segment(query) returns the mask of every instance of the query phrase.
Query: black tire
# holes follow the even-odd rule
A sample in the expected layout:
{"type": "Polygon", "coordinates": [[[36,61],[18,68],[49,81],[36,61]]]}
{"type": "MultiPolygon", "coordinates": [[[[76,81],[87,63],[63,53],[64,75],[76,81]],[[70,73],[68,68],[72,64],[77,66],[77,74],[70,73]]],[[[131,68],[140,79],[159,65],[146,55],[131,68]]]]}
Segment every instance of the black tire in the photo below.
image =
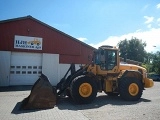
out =
{"type": "Polygon", "coordinates": [[[136,101],[140,99],[142,95],[143,91],[143,86],[141,81],[136,78],[132,77],[126,77],[122,79],[121,78],[119,85],[119,89],[120,95],[122,98],[123,99],[129,101],[136,101]]]}
{"type": "Polygon", "coordinates": [[[81,104],[88,104],[90,103],[96,98],[97,94],[97,87],[95,81],[91,78],[87,76],[81,75],[83,76],[79,76],[74,79],[71,84],[70,89],[71,96],[76,103],[81,104]]]}
{"type": "Polygon", "coordinates": [[[71,97],[70,90],[68,88],[66,91],[66,97],[67,95],[70,99],[71,97]]]}
{"type": "Polygon", "coordinates": [[[118,96],[119,94],[119,93],[107,92],[106,94],[109,96],[118,96]]]}

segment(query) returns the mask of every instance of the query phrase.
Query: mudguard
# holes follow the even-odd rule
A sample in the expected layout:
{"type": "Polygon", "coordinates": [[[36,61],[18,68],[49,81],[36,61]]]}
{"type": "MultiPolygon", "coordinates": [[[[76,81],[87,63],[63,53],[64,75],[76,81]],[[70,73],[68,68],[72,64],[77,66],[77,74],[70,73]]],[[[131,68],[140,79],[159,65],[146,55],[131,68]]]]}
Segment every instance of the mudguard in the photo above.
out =
{"type": "Polygon", "coordinates": [[[142,75],[139,71],[131,70],[126,70],[121,77],[121,79],[125,77],[136,77],[138,79],[142,80],[143,76],[142,75]]]}

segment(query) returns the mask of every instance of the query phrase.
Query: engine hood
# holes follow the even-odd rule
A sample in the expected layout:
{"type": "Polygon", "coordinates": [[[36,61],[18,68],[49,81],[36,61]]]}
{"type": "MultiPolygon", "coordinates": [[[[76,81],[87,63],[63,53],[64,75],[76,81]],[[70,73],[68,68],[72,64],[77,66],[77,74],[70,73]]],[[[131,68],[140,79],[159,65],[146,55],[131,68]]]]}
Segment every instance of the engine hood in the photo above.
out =
{"type": "Polygon", "coordinates": [[[120,67],[119,69],[122,70],[136,70],[140,69],[145,72],[146,72],[148,71],[144,68],[140,66],[131,64],[122,64],[121,62],[120,67]]]}

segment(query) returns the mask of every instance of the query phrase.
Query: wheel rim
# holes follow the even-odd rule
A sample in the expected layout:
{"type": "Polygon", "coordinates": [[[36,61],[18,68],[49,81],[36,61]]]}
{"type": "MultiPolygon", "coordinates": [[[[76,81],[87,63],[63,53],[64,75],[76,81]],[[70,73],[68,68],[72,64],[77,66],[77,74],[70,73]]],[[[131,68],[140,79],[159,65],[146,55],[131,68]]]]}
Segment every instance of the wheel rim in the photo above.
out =
{"type": "Polygon", "coordinates": [[[91,95],[92,91],[92,86],[88,83],[85,83],[81,84],[79,88],[79,92],[82,97],[89,97],[91,95]]]}
{"type": "Polygon", "coordinates": [[[131,83],[133,84],[130,84],[129,88],[129,92],[132,96],[136,96],[138,94],[139,90],[139,88],[137,84],[135,83],[131,83]]]}

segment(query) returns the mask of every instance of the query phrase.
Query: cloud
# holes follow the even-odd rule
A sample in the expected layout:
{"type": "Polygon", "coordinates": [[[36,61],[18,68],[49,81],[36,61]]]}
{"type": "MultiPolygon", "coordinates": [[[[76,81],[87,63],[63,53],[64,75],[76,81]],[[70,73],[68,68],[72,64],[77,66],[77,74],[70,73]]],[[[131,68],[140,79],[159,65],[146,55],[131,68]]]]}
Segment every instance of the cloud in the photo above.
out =
{"type": "Polygon", "coordinates": [[[135,31],[138,32],[142,31],[142,29],[138,29],[138,30],[135,31]]]}
{"type": "Polygon", "coordinates": [[[111,36],[109,37],[105,40],[97,44],[89,44],[92,46],[96,48],[101,47],[99,46],[106,45],[117,46],[118,42],[120,42],[120,40],[124,40],[125,39],[129,40],[133,37],[135,37],[142,40],[142,41],[147,43],[147,47],[146,45],[145,50],[148,52],[153,52],[160,51],[160,41],[159,43],[160,37],[160,28],[158,29],[153,28],[147,31],[139,31],[132,33],[125,34],[120,36],[111,36]],[[154,47],[155,46],[157,47],[154,47]]]}
{"type": "Polygon", "coordinates": [[[143,12],[147,9],[149,5],[148,4],[144,6],[141,10],[143,12]]]}
{"type": "Polygon", "coordinates": [[[154,18],[155,17],[144,16],[145,20],[146,18],[145,24],[149,24],[149,23],[153,22],[154,18]]]}
{"type": "Polygon", "coordinates": [[[159,19],[158,17],[157,22],[160,22],[160,18],[159,19]]]}
{"type": "Polygon", "coordinates": [[[157,7],[155,8],[160,9],[160,3],[155,6],[157,7]]]}
{"type": "Polygon", "coordinates": [[[147,27],[150,28],[153,26],[150,24],[148,24],[147,27]]]}
{"type": "Polygon", "coordinates": [[[89,39],[81,37],[80,38],[76,38],[79,40],[83,42],[89,39]]]}
{"type": "Polygon", "coordinates": [[[158,18],[157,21],[158,26],[160,26],[160,18],[158,18]]]}

